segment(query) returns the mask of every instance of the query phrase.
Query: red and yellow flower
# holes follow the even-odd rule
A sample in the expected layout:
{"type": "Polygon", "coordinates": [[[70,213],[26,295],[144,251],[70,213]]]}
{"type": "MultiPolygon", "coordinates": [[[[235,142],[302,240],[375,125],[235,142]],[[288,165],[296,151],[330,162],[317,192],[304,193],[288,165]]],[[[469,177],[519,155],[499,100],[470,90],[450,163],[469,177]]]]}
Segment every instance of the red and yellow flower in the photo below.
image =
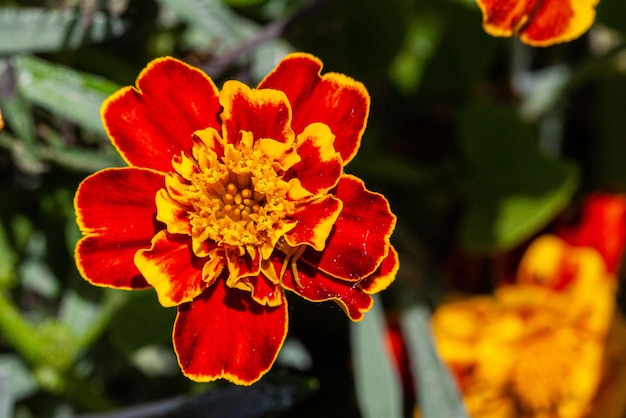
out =
{"type": "Polygon", "coordinates": [[[600,0],[476,0],[483,14],[483,26],[486,32],[493,36],[518,36],[522,42],[535,46],[546,46],[575,39],[585,33],[593,23],[595,18],[595,7],[600,0]]]}
{"type": "Polygon", "coordinates": [[[433,315],[433,327],[440,354],[455,374],[471,417],[503,418],[524,417],[578,418],[588,416],[602,380],[604,351],[613,313],[616,284],[615,278],[608,270],[600,253],[595,248],[572,246],[556,236],[546,235],[538,238],[531,244],[521,261],[516,283],[503,286],[496,291],[494,296],[475,297],[442,305],[433,315]]]}
{"type": "Polygon", "coordinates": [[[369,95],[361,83],[338,73],[321,74],[322,63],[310,54],[289,54],[255,89],[236,81],[227,81],[220,91],[203,72],[170,57],[153,60],[140,74],[135,87],[123,88],[104,102],[101,113],[107,135],[130,167],[104,169],[83,180],[75,196],[76,219],[84,236],[77,244],[75,255],[78,268],[84,278],[96,285],[124,289],[154,288],[162,305],[179,308],[172,338],[182,372],[192,380],[207,381],[224,378],[239,384],[252,384],[272,367],[289,328],[285,289],[313,302],[334,300],[352,320],[359,321],[374,302],[371,295],[389,286],[398,270],[398,257],[389,240],[396,221],[384,196],[367,190],[361,180],[342,171],[357,152],[369,111],[369,95]]]}

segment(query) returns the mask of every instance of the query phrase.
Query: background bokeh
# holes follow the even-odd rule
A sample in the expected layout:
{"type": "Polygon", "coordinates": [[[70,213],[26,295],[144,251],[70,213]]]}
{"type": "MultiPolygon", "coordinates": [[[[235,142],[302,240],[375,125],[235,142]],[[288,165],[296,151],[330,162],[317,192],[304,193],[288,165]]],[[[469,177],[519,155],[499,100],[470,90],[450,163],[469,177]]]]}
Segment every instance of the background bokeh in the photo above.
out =
{"type": "MultiPolygon", "coordinates": [[[[0,1],[0,108],[6,126],[0,135],[0,416],[33,417],[89,416],[94,417],[394,417],[413,416],[420,404],[423,416],[437,418],[461,406],[452,381],[433,350],[428,315],[449,293],[489,294],[504,263],[514,260],[531,238],[557,224],[576,222],[582,198],[593,192],[626,193],[626,3],[620,0],[601,0],[593,28],[576,41],[537,49],[510,38],[493,38],[482,31],[480,11],[473,0],[98,0],[0,1]],[[291,300],[289,338],[274,369],[258,383],[244,389],[224,382],[197,384],[182,377],[170,343],[175,310],[160,307],[153,291],[132,293],[92,287],[79,276],[73,260],[73,248],[79,236],[72,201],[78,183],[99,168],[124,165],[103,132],[99,112],[102,100],[122,86],[131,85],[147,62],[158,56],[172,55],[206,71],[219,85],[232,77],[254,86],[287,52],[299,50],[316,54],[324,63],[324,71],[342,72],[366,84],[372,99],[370,118],[358,155],[345,170],[364,179],[369,189],[384,193],[399,221],[392,240],[400,254],[401,267],[396,282],[382,295],[364,323],[351,324],[337,305],[291,300]],[[409,372],[396,368],[398,357],[409,372]]],[[[618,291],[618,312],[626,306],[618,291]]]]}

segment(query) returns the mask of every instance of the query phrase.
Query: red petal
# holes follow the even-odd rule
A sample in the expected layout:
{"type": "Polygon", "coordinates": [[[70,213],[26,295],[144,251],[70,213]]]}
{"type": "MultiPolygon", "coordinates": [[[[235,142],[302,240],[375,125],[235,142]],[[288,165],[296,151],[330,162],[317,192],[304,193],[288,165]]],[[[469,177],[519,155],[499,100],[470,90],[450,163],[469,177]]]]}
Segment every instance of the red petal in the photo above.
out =
{"type": "MultiPolygon", "coordinates": [[[[292,268],[287,268],[282,279],[282,284],[284,288],[289,290],[312,302],[319,302],[332,300],[336,302],[353,321],[359,321],[363,318],[363,314],[369,310],[373,304],[373,298],[351,282],[347,282],[333,278],[305,263],[297,263],[297,271],[298,277],[295,281],[292,268]]],[[[283,261],[278,259],[272,259],[278,272],[280,271],[283,261]]]]}
{"type": "Polygon", "coordinates": [[[127,289],[148,287],[135,266],[133,259],[138,250],[149,247],[152,238],[160,227],[155,220],[156,210],[154,201],[156,192],[164,186],[164,176],[149,170],[136,168],[113,168],[103,170],[88,177],[81,183],[76,193],[74,204],[79,228],[87,236],[78,242],[75,253],[77,267],[85,279],[96,285],[127,289]]]}
{"type": "Polygon", "coordinates": [[[229,288],[225,284],[223,280],[219,280],[191,303],[179,306],[179,312],[174,327],[173,340],[179,363],[185,375],[194,381],[209,381],[224,378],[234,383],[248,385],[254,383],[271,368],[285,339],[288,327],[287,304],[283,294],[283,303],[276,307],[263,306],[253,301],[248,292],[229,288]]]}
{"type": "Polygon", "coordinates": [[[395,225],[396,218],[391,212],[388,202],[382,195],[368,191],[361,180],[352,176],[344,175],[339,182],[335,194],[343,203],[343,208],[339,216],[323,251],[317,252],[309,249],[302,255],[301,259],[331,275],[345,280],[358,281],[374,273],[388,253],[389,249],[389,239],[395,225]]]}
{"type": "Polygon", "coordinates": [[[336,185],[342,173],[343,167],[343,162],[339,153],[335,151],[333,145],[334,137],[327,125],[316,123],[306,127],[305,131],[298,136],[297,145],[297,151],[302,160],[288,170],[285,176],[286,180],[293,178],[297,178],[302,186],[314,195],[326,193],[336,185]]]}
{"type": "Polygon", "coordinates": [[[75,258],[78,269],[83,278],[95,285],[120,289],[144,289],[150,287],[136,267],[133,262],[134,256],[139,249],[149,245],[149,240],[133,241],[121,241],[115,238],[96,236],[88,236],[78,241],[75,252],[75,258]]]}
{"type": "Polygon", "coordinates": [[[285,57],[269,75],[259,84],[259,88],[281,90],[286,94],[290,102],[293,113],[293,119],[292,126],[297,135],[302,132],[309,124],[320,121],[328,126],[336,137],[334,147],[341,155],[345,163],[349,162],[356,153],[368,118],[370,100],[368,92],[362,84],[342,74],[330,73],[321,76],[322,62],[311,54],[295,53],[285,57]]]}
{"type": "Polygon", "coordinates": [[[516,1],[506,0],[476,0],[483,13],[483,24],[486,31],[495,36],[508,36],[515,35],[520,36],[522,41],[535,46],[545,46],[574,39],[588,30],[595,18],[595,7],[599,0],[520,0],[516,1]]]}
{"type": "Polygon", "coordinates": [[[598,250],[606,262],[608,270],[613,273],[618,272],[626,245],[626,196],[597,193],[588,197],[584,203],[580,224],[573,227],[560,229],[557,234],[571,245],[580,246],[590,246],[598,250]]]}
{"type": "Polygon", "coordinates": [[[138,251],[135,257],[135,264],[148,283],[155,288],[160,302],[164,306],[175,306],[190,301],[203,292],[215,277],[203,280],[202,269],[207,259],[200,259],[193,254],[191,246],[191,237],[184,235],[169,234],[165,231],[161,231],[153,239],[152,246],[148,249],[138,251]]]}
{"type": "Polygon", "coordinates": [[[141,72],[137,80],[137,88],[129,87],[122,89],[107,99],[102,106],[101,115],[107,133],[126,161],[131,165],[151,168],[164,172],[171,171],[171,157],[183,151],[190,152],[192,145],[192,135],[195,131],[210,127],[220,129],[218,114],[220,110],[217,89],[211,79],[199,70],[172,58],[167,57],[154,60],[141,72]]]}
{"type": "Polygon", "coordinates": [[[394,280],[399,268],[399,258],[395,249],[390,246],[389,254],[382,262],[376,272],[370,276],[359,282],[359,286],[368,294],[374,294],[386,289],[394,280]]]}
{"type": "Polygon", "coordinates": [[[242,131],[247,131],[253,133],[253,139],[270,138],[282,143],[292,143],[295,138],[291,126],[291,109],[285,96],[282,92],[266,90],[254,90],[239,82],[231,80],[225,83],[220,94],[219,99],[223,107],[223,111],[221,116],[223,123],[223,138],[229,143],[238,144],[241,139],[242,131]]]}
{"type": "Polygon", "coordinates": [[[328,195],[316,201],[308,203],[299,207],[291,218],[297,222],[295,227],[285,235],[285,239],[290,246],[295,247],[302,244],[308,245],[319,251],[323,250],[329,235],[342,209],[342,202],[330,195],[328,195]]]}

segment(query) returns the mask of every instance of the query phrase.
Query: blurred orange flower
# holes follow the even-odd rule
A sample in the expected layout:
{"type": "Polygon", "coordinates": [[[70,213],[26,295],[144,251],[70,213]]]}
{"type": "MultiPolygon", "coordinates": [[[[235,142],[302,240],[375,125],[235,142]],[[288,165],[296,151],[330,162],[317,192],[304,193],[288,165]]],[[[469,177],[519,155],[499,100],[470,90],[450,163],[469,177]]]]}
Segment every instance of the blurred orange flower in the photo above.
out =
{"type": "Polygon", "coordinates": [[[595,19],[595,7],[600,0],[476,0],[483,14],[483,26],[486,32],[494,36],[518,36],[522,42],[535,46],[546,46],[575,39],[587,31],[595,19]]]}
{"type": "Polygon", "coordinates": [[[433,315],[433,328],[442,359],[449,364],[456,377],[471,416],[484,418],[535,417],[573,418],[587,416],[602,378],[604,347],[613,312],[616,283],[599,252],[594,248],[572,246],[556,236],[546,235],[538,238],[529,247],[519,265],[517,283],[499,288],[492,297],[476,297],[442,305],[433,315]]]}

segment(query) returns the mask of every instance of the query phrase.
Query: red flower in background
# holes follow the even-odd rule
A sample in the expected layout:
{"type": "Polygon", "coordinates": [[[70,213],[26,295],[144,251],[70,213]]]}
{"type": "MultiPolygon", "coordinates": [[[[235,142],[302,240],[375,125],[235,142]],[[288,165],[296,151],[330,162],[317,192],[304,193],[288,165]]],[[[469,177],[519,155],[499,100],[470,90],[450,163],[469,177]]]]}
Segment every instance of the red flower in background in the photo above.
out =
{"type": "Polygon", "coordinates": [[[525,43],[535,46],[546,46],[575,39],[588,30],[595,18],[595,7],[600,0],[476,0],[483,14],[483,26],[486,32],[494,36],[517,36],[525,43]]]}
{"type": "Polygon", "coordinates": [[[626,244],[626,197],[622,195],[616,195],[601,193],[596,193],[589,196],[583,203],[580,223],[572,227],[559,229],[556,234],[570,244],[577,246],[590,246],[596,249],[603,257],[609,271],[614,274],[618,273],[626,244]]]}
{"type": "Polygon", "coordinates": [[[109,137],[130,167],[105,169],[82,181],[75,198],[77,221],[84,236],[77,244],[75,258],[82,276],[95,285],[124,289],[154,288],[162,305],[179,307],[172,339],[183,373],[193,380],[204,381],[225,378],[239,384],[252,384],[271,368],[289,328],[285,289],[313,302],[332,300],[338,303],[352,320],[359,321],[373,303],[371,295],[385,288],[394,280],[399,260],[389,240],[396,221],[384,196],[368,191],[360,179],[343,173],[343,167],[356,155],[369,111],[369,95],[362,84],[336,72],[321,75],[321,61],[307,54],[290,54],[254,90],[236,81],[227,81],[220,92],[206,74],[170,57],[152,61],[138,77],[137,86],[124,88],[108,99],[102,107],[102,119],[109,137]]]}

